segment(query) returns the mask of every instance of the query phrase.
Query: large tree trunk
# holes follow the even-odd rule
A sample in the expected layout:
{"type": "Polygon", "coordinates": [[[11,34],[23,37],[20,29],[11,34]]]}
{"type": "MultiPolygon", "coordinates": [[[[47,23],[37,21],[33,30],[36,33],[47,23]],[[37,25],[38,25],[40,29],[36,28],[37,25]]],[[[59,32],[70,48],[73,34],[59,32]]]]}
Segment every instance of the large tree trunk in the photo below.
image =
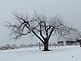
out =
{"type": "Polygon", "coordinates": [[[49,46],[48,48],[49,41],[45,39],[45,42],[43,43],[44,45],[44,50],[42,51],[49,51],[49,46]]]}
{"type": "Polygon", "coordinates": [[[48,44],[48,42],[45,42],[44,45],[44,51],[49,51],[48,44]]]}

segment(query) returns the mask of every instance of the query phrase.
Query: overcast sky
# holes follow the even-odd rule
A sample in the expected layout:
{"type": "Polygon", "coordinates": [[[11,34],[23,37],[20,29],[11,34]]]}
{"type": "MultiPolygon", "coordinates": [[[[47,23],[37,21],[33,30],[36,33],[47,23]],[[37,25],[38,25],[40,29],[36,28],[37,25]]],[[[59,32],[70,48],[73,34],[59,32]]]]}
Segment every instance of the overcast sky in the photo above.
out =
{"type": "MultiPolygon", "coordinates": [[[[35,9],[39,14],[43,14],[50,17],[52,16],[59,15],[57,16],[62,16],[62,18],[64,18],[65,23],[66,23],[70,26],[74,27],[75,28],[79,28],[77,29],[81,30],[81,0],[0,0],[0,43],[2,44],[6,43],[10,43],[13,41],[11,40],[10,39],[8,35],[8,33],[9,33],[7,28],[5,29],[6,28],[1,25],[4,25],[6,21],[11,21],[9,22],[14,21],[14,18],[12,14],[13,12],[26,13],[31,14],[29,15],[33,14],[33,9],[35,9]]],[[[18,41],[14,41],[14,43],[27,43],[27,42],[28,39],[29,40],[31,41],[28,41],[29,42],[33,42],[28,38],[26,41],[26,39],[23,39],[18,41]]]]}

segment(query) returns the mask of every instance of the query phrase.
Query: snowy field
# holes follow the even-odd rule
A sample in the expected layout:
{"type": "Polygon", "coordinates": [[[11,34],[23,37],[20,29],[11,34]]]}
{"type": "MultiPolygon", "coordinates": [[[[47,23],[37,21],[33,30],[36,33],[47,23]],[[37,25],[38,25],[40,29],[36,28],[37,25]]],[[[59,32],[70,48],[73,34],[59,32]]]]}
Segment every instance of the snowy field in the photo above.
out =
{"type": "Polygon", "coordinates": [[[12,50],[8,50],[0,51],[0,61],[81,61],[81,48],[78,46],[69,46],[71,47],[65,46],[67,47],[55,47],[51,49],[52,51],[45,52],[40,50],[39,49],[38,47],[30,48],[24,48],[12,50]]]}

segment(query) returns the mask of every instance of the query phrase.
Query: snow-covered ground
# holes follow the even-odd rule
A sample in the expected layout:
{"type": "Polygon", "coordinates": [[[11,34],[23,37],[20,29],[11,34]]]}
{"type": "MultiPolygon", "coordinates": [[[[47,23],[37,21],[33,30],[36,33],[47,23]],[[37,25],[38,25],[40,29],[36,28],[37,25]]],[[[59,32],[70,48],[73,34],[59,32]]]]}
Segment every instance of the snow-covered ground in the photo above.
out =
{"type": "Polygon", "coordinates": [[[8,50],[0,51],[0,61],[81,61],[81,48],[78,46],[69,46],[71,47],[66,46],[64,47],[56,47],[52,48],[52,51],[45,52],[40,50],[39,49],[38,47],[30,48],[24,48],[12,50],[8,50]]]}

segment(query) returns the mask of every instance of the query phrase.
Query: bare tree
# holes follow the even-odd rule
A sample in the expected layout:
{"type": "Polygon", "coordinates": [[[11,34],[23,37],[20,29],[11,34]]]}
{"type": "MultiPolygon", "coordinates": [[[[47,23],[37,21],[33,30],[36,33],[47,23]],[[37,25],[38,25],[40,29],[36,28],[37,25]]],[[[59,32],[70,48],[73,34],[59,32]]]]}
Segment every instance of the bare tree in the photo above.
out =
{"type": "Polygon", "coordinates": [[[25,16],[21,16],[16,14],[14,15],[17,21],[17,23],[13,24],[9,23],[8,26],[12,31],[12,33],[10,34],[15,35],[15,39],[17,39],[21,37],[22,36],[28,35],[29,34],[33,34],[34,35],[43,43],[44,47],[44,51],[49,51],[48,45],[49,41],[50,37],[51,39],[52,34],[58,33],[59,35],[63,35],[68,34],[71,29],[63,24],[62,19],[61,17],[56,17],[58,16],[50,18],[45,17],[47,16],[39,15],[35,13],[35,16],[31,17],[25,16]]]}

